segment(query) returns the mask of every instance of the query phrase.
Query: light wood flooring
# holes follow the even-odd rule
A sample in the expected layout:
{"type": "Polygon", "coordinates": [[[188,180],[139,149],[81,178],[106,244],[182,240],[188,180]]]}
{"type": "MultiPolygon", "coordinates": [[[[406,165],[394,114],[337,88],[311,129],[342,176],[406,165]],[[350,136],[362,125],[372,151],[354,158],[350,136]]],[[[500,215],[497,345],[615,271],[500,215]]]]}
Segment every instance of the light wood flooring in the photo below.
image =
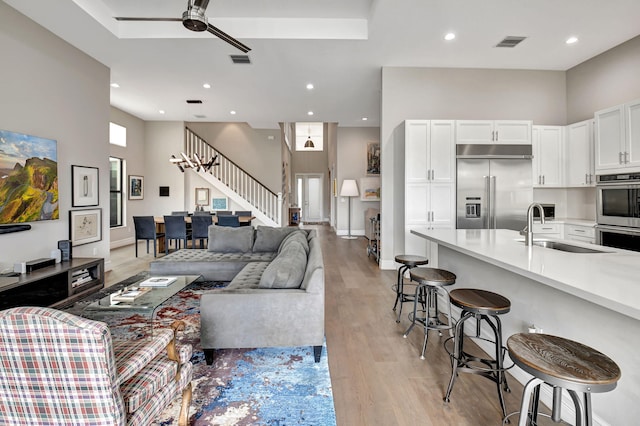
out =
{"type": "MultiPolygon", "coordinates": [[[[392,310],[395,294],[391,288],[396,279],[395,271],[382,271],[366,252],[366,239],[347,240],[336,236],[328,226],[305,226],[317,229],[322,243],[325,268],[326,294],[326,336],[337,422],[341,426],[372,425],[474,425],[502,425],[502,420],[495,384],[487,379],[477,375],[459,374],[448,405],[442,401],[450,378],[450,361],[442,345],[448,334],[438,337],[437,333],[431,332],[425,360],[419,358],[423,336],[422,330],[416,327],[406,340],[402,336],[409,324],[406,314],[411,310],[410,304],[405,304],[401,323],[397,324],[392,310]]],[[[148,262],[154,259],[152,254],[147,255],[144,243],[139,244],[139,258],[135,258],[133,245],[111,251],[112,270],[106,274],[106,285],[111,285],[148,268],[148,262]]],[[[505,393],[508,414],[518,410],[523,386],[509,376],[510,393],[505,393]]],[[[517,423],[517,416],[513,416],[511,424],[517,423]]],[[[550,424],[543,419],[540,424],[550,424]]]]}

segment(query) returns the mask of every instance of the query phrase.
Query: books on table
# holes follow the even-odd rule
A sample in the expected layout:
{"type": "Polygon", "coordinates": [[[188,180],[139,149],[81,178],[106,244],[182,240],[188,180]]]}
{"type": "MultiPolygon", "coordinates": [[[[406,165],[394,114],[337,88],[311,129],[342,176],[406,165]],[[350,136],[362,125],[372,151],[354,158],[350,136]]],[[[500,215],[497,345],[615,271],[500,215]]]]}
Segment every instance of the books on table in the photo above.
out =
{"type": "Polygon", "coordinates": [[[114,293],[110,295],[110,299],[112,304],[116,304],[119,302],[133,302],[137,298],[145,293],[150,290],[150,288],[128,287],[114,293]]]}
{"type": "Polygon", "coordinates": [[[157,276],[155,277],[151,277],[139,283],[139,287],[166,287],[168,286],[177,280],[177,277],[163,276],[157,276]]]}

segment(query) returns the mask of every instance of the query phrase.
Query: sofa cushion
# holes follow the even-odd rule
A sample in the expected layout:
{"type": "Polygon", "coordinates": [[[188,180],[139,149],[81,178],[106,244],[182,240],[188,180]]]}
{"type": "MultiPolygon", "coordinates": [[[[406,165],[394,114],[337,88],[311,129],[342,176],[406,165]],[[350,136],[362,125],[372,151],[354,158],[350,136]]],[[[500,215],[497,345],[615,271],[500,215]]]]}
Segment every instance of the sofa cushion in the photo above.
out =
{"type": "Polygon", "coordinates": [[[308,234],[305,231],[299,230],[291,233],[286,236],[282,241],[278,250],[278,255],[291,243],[296,241],[300,243],[304,249],[306,254],[309,255],[309,251],[308,234]]]}
{"type": "Polygon", "coordinates": [[[240,227],[210,226],[209,229],[208,250],[214,252],[247,252],[251,251],[253,244],[253,227],[240,227]]]}
{"type": "Polygon", "coordinates": [[[259,288],[299,288],[302,282],[305,273],[307,260],[307,255],[299,242],[293,242],[284,249],[265,269],[260,280],[259,288]]]}
{"type": "Polygon", "coordinates": [[[299,229],[290,227],[282,228],[263,226],[258,226],[256,230],[255,241],[253,248],[253,252],[277,252],[281,243],[286,236],[299,229]]]}

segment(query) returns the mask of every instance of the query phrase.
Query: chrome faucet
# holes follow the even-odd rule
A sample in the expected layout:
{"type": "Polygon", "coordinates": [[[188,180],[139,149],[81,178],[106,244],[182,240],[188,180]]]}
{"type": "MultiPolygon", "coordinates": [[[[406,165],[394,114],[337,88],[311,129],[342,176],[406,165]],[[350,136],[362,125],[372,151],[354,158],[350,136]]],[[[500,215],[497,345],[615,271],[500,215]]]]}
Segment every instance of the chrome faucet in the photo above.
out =
{"type": "Polygon", "coordinates": [[[525,236],[525,244],[528,246],[532,246],[533,240],[533,212],[534,208],[538,208],[540,215],[542,225],[545,223],[544,211],[542,206],[538,203],[535,202],[530,204],[527,210],[527,226],[519,233],[525,236]]]}

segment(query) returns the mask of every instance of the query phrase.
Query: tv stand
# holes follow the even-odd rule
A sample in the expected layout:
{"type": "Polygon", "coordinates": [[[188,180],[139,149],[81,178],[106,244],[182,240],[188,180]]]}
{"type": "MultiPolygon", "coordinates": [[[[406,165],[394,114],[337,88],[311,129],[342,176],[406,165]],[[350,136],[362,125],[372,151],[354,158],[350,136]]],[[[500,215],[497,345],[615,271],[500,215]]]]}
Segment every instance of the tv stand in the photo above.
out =
{"type": "Polygon", "coordinates": [[[9,276],[0,281],[0,310],[18,306],[38,306],[61,307],[69,305],[82,298],[103,288],[104,284],[104,258],[74,258],[28,273],[20,274],[14,278],[9,276]]]}

